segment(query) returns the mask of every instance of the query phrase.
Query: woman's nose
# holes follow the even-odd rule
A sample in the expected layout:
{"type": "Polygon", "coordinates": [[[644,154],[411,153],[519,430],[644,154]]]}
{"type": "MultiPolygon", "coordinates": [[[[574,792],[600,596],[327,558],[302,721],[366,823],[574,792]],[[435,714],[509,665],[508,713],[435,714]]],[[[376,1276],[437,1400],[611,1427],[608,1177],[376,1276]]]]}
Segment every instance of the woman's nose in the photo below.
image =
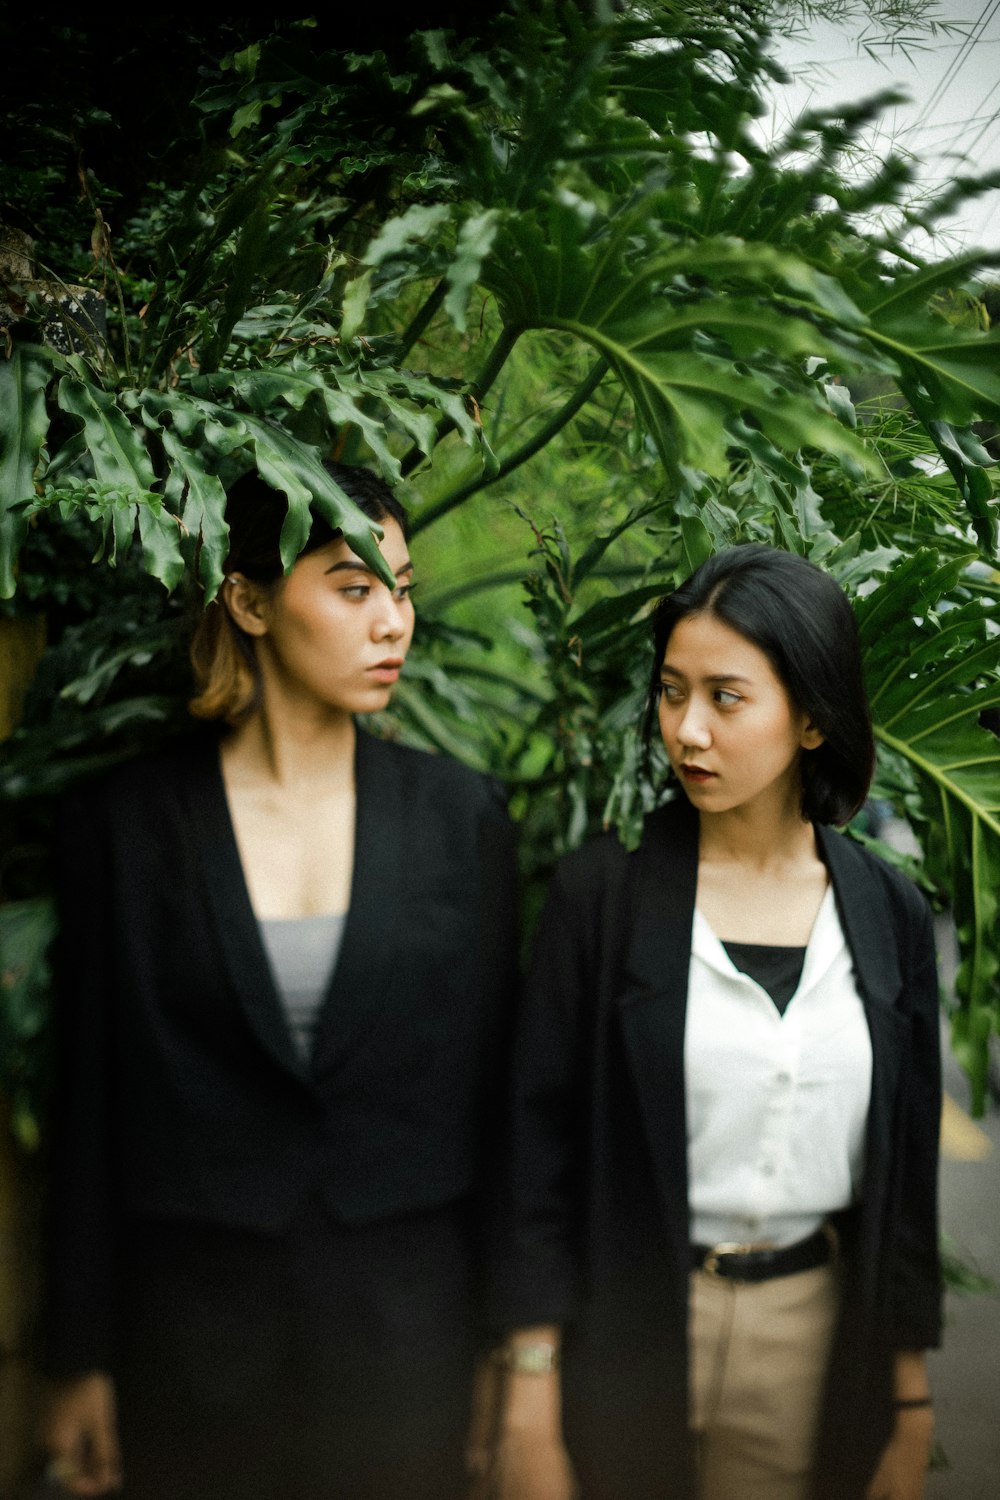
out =
{"type": "Polygon", "coordinates": [[[682,745],[694,748],[708,748],[711,742],[711,734],[704,714],[696,704],[690,704],[678,726],[678,739],[682,745]]]}
{"type": "Polygon", "coordinates": [[[375,624],[374,633],[377,638],[393,640],[400,638],[406,631],[406,621],[404,615],[404,606],[392,595],[388,595],[385,601],[384,606],[379,612],[375,624]]]}

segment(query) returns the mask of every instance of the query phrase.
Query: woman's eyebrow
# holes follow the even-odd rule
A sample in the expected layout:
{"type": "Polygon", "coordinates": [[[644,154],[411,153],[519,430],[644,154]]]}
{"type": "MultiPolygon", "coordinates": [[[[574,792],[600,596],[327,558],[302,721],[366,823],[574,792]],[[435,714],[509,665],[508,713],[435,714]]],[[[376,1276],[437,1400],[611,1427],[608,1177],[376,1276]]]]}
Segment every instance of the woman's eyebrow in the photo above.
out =
{"type": "MultiPolygon", "coordinates": [[[[363,572],[374,576],[373,570],[359,558],[338,561],[325,570],[325,576],[339,571],[363,572]]],[[[413,571],[413,565],[411,560],[407,559],[394,573],[397,578],[413,571]]]]}
{"type": "MultiPolygon", "coordinates": [[[[749,686],[752,685],[752,680],[743,675],[736,673],[716,673],[707,675],[702,680],[707,683],[715,684],[732,683],[737,683],[749,686]]],[[[684,678],[685,674],[678,669],[667,664],[663,664],[660,669],[660,674],[678,678],[684,678]]]]}

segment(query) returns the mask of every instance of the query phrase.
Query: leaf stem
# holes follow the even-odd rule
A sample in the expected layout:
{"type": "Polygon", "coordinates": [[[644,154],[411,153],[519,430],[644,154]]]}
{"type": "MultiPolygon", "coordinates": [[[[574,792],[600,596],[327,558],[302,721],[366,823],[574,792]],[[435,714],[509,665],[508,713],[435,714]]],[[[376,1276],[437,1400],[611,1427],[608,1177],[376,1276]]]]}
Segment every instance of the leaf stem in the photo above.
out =
{"type": "Polygon", "coordinates": [[[530,439],[501,462],[495,475],[488,479],[481,476],[461,486],[425,509],[415,520],[411,530],[416,533],[459,505],[472,494],[503,478],[544,448],[575,416],[594,392],[609,368],[607,360],[601,358],[595,365],[573,395],[547,423],[543,424],[530,439]]]}
{"type": "Polygon", "coordinates": [[[410,352],[443,303],[447,290],[447,283],[441,279],[424,302],[403,335],[395,358],[398,366],[402,365],[410,352]]]}
{"type": "MultiPolygon", "coordinates": [[[[503,328],[484,364],[479,376],[469,384],[468,396],[479,404],[496,379],[513,349],[522,330],[518,325],[503,328]]],[[[423,455],[415,442],[401,460],[401,473],[405,476],[415,468],[423,455]]],[[[455,419],[443,416],[435,428],[432,448],[456,426],[455,419]]],[[[416,525],[411,529],[418,529],[416,525]]]]}
{"type": "Polygon", "coordinates": [[[875,737],[915,765],[942,794],[945,790],[967,809],[974,821],[979,821],[1000,838],[1000,821],[987,809],[978,803],[953,780],[942,776],[940,766],[914,750],[912,742],[900,739],[890,733],[882,726],[875,724],[874,729],[875,737]]]}

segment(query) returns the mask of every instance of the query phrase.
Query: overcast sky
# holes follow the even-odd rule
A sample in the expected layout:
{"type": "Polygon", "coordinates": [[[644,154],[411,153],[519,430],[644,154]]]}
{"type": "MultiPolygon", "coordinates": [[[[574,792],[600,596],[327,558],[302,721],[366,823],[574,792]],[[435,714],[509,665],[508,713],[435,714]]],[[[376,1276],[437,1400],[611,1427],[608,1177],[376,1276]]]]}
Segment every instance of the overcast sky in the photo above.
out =
{"type": "MultiPolygon", "coordinates": [[[[1000,0],[942,0],[925,8],[942,23],[931,33],[917,33],[904,46],[864,48],[861,25],[847,29],[822,21],[812,22],[796,40],[780,44],[778,53],[794,80],[775,97],[771,119],[761,123],[767,131],[776,131],[804,108],[855,101],[894,85],[911,97],[909,103],[889,109],[864,144],[873,152],[885,153],[891,146],[918,159],[920,187],[930,190],[943,186],[953,174],[1000,170],[1000,0]]],[[[969,204],[958,218],[948,220],[942,250],[1000,246],[1000,188],[969,204]]],[[[867,38],[873,41],[877,31],[870,29],[867,38]]]]}

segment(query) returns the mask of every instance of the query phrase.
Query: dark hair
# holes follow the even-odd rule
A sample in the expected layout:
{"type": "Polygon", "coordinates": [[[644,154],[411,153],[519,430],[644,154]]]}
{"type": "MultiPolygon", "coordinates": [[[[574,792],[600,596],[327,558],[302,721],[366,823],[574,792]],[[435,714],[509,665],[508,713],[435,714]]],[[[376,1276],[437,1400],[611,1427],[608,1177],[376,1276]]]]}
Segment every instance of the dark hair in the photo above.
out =
{"type": "MultiPolygon", "coordinates": [[[[191,641],[190,655],[197,691],[188,708],[198,718],[220,719],[234,725],[259,703],[260,683],[253,640],[237,626],[225,604],[218,598],[207,605],[198,622],[191,641]]],[[[240,574],[265,588],[276,586],[284,575],[280,551],[281,531],[288,512],[287,496],[268,485],[254,469],[237,479],[227,492],[225,516],[229,529],[229,549],[223,571],[240,574]]],[[[368,468],[324,461],[323,467],[366,516],[374,522],[395,521],[407,537],[409,518],[388,484],[368,468]]],[[[343,535],[323,518],[313,514],[309,534],[300,556],[312,552],[343,535]]]]}
{"type": "MultiPolygon", "coordinates": [[[[270,487],[254,469],[239,477],[227,492],[226,519],[229,529],[229,549],[225,565],[225,572],[238,572],[255,582],[268,583],[279,579],[284,572],[280,554],[280,538],[288,507],[285,494],[270,487]]],[[[324,460],[323,467],[347,495],[369,519],[378,523],[390,518],[400,526],[405,537],[408,533],[408,517],[387,482],[367,468],[324,460]]],[[[313,512],[309,536],[300,556],[314,551],[341,536],[341,532],[313,512]]]]}
{"type": "Polygon", "coordinates": [[[864,803],[874,770],[875,749],[854,612],[843,590],[830,575],[800,556],[763,545],[746,543],[724,550],[703,563],[687,581],[658,604],[653,619],[654,657],[643,723],[643,738],[648,747],[656,717],[661,667],[670,636],[678,623],[692,614],[710,613],[765,653],[797,709],[805,713],[824,737],[821,746],[802,752],[802,816],[820,823],[845,824],[864,803]]]}

